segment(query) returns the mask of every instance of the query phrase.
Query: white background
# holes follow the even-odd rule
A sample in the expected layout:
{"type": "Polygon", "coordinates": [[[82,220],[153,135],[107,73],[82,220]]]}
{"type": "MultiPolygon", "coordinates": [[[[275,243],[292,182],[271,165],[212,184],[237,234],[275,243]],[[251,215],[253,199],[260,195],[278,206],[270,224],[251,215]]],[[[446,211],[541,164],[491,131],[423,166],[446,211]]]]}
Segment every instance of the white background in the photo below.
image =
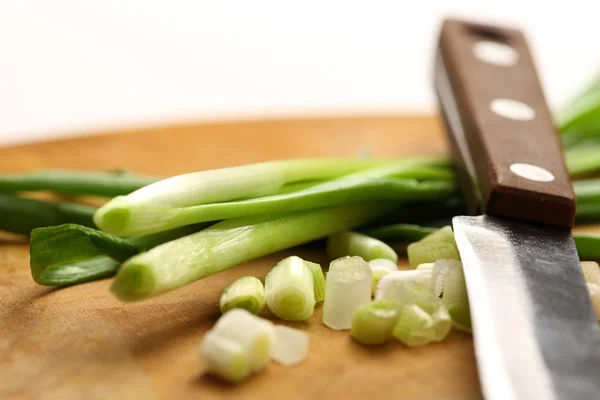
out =
{"type": "Polygon", "coordinates": [[[131,126],[220,119],[361,113],[429,112],[435,110],[430,82],[432,56],[440,20],[448,15],[507,23],[522,28],[528,34],[551,106],[559,106],[600,67],[600,2],[594,0],[546,1],[427,0],[395,1],[237,1],[110,1],[56,0],[48,1],[0,1],[0,144],[16,143],[131,126]]]}

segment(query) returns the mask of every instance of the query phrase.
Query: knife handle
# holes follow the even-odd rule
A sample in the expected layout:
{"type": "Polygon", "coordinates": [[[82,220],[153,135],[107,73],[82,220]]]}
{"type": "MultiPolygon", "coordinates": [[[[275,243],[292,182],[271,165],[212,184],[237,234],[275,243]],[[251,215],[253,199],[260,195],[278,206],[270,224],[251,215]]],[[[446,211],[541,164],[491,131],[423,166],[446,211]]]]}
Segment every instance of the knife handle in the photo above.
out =
{"type": "Polygon", "coordinates": [[[575,196],[563,158],[561,145],[539,81],[531,54],[523,34],[515,29],[449,19],[442,24],[434,73],[437,98],[446,124],[449,141],[464,197],[471,214],[482,213],[572,228],[575,214],[575,196]]]}

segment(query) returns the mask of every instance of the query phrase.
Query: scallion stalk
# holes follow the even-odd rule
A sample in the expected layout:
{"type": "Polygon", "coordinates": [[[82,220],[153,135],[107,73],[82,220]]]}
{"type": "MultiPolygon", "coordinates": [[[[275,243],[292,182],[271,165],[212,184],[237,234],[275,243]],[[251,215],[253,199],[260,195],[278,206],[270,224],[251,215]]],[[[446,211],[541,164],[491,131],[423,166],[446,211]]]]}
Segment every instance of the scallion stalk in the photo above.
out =
{"type": "Polygon", "coordinates": [[[371,269],[372,273],[372,285],[371,289],[372,295],[375,295],[379,281],[385,276],[390,273],[398,270],[397,263],[388,259],[382,258],[369,261],[369,265],[371,269]]]}
{"type": "MultiPolygon", "coordinates": [[[[95,223],[105,231],[123,236],[139,235],[168,229],[187,224],[272,213],[288,212],[362,202],[384,200],[409,201],[443,198],[455,192],[455,185],[446,169],[430,168],[432,161],[428,159],[399,161],[393,164],[358,172],[289,193],[275,194],[285,182],[279,174],[275,183],[270,181],[275,178],[268,171],[282,173],[277,169],[271,170],[262,164],[245,166],[239,169],[206,171],[202,173],[207,182],[197,182],[198,177],[165,180],[124,197],[117,197],[98,210],[94,218],[95,223]],[[421,181],[414,179],[415,174],[424,179],[434,176],[441,179],[421,181]],[[226,180],[219,184],[213,182],[216,176],[226,180]],[[173,193],[168,195],[161,192],[170,188],[173,193]],[[257,175],[251,179],[247,176],[249,171],[257,175]],[[208,187],[209,183],[215,185],[211,191],[208,187]]],[[[307,169],[304,173],[318,174],[313,169],[307,169]]],[[[313,161],[305,161],[308,165],[298,164],[306,168],[313,161]]],[[[337,160],[329,160],[332,164],[337,160]]]]}
{"type": "Polygon", "coordinates": [[[134,300],[146,298],[178,288],[194,281],[264,255],[301,244],[361,225],[387,212],[396,205],[376,203],[320,209],[297,213],[250,217],[223,221],[201,231],[159,246],[145,253],[132,257],[121,267],[112,287],[113,292],[120,298],[126,300],[134,300]]]}
{"type": "Polygon", "coordinates": [[[120,195],[125,195],[157,181],[157,178],[136,176],[126,171],[112,171],[100,172],[53,170],[47,170],[24,173],[8,174],[0,175],[0,192],[45,191],[69,195],[82,195],[112,197],[120,195]]]}
{"type": "Polygon", "coordinates": [[[351,332],[351,337],[359,343],[370,345],[376,345],[385,343],[390,338],[398,320],[400,308],[400,304],[394,300],[377,300],[369,303],[360,305],[356,311],[352,321],[351,332]]]}
{"type": "Polygon", "coordinates": [[[12,195],[0,194],[0,230],[21,234],[29,235],[33,229],[44,227],[70,223],[82,225],[88,227],[95,227],[93,220],[93,216],[96,209],[92,207],[74,203],[45,201],[16,197],[12,195]]]}
{"type": "Polygon", "coordinates": [[[296,321],[303,321],[308,319],[313,315],[314,309],[316,303],[314,293],[313,275],[310,269],[306,264],[304,260],[296,256],[290,256],[277,264],[267,275],[265,279],[265,284],[266,302],[269,309],[274,315],[283,320],[296,321]]]}
{"type": "Polygon", "coordinates": [[[330,236],[327,241],[327,253],[330,258],[334,259],[346,256],[357,256],[362,258],[366,261],[378,259],[387,259],[397,263],[398,258],[397,253],[389,246],[380,240],[355,232],[349,231],[330,236]]]}
{"type": "Polygon", "coordinates": [[[600,260],[600,234],[592,234],[576,233],[574,235],[574,239],[580,260],[592,261],[595,260],[600,260]]]}
{"type": "Polygon", "coordinates": [[[326,294],[323,309],[323,323],[331,329],[340,330],[350,329],[352,325],[352,320],[356,310],[361,304],[369,303],[371,299],[371,295],[372,273],[368,263],[358,256],[340,258],[331,262],[329,270],[326,277],[326,294]]]}
{"type": "Polygon", "coordinates": [[[282,325],[276,325],[274,328],[274,340],[271,358],[280,364],[287,366],[295,365],[300,363],[307,357],[309,346],[309,335],[303,331],[282,325]]]}
{"type": "Polygon", "coordinates": [[[224,313],[234,308],[239,308],[244,309],[253,314],[259,315],[265,308],[265,289],[262,283],[258,278],[251,276],[245,276],[234,281],[223,290],[220,296],[219,302],[221,312],[224,313]]]}

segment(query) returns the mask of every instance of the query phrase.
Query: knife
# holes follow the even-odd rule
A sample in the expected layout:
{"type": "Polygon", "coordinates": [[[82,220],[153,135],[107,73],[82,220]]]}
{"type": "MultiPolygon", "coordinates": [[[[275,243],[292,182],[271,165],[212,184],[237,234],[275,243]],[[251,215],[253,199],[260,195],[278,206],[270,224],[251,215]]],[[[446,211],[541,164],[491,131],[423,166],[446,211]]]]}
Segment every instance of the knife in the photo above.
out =
{"type": "Polygon", "coordinates": [[[562,154],[561,147],[524,34],[516,29],[458,20],[448,19],[442,25],[435,62],[434,82],[463,196],[471,216],[457,216],[452,221],[455,238],[463,264],[469,299],[479,376],[486,399],[593,399],[600,400],[600,335],[571,232],[575,211],[575,197],[562,154]]]}

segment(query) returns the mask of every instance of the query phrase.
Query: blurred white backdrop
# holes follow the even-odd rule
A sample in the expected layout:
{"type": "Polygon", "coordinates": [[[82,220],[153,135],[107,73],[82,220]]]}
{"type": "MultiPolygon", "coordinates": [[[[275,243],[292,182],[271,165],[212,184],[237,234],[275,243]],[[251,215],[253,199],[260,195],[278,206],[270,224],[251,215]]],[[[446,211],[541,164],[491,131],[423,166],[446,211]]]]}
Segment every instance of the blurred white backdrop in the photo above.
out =
{"type": "Polygon", "coordinates": [[[525,29],[531,42],[546,92],[552,107],[557,107],[600,68],[599,22],[600,1],[572,0],[567,2],[454,0],[386,1],[183,1],[115,0],[107,1],[55,0],[51,1],[1,0],[0,5],[0,145],[127,127],[185,121],[310,115],[427,112],[435,111],[430,79],[435,40],[442,17],[453,16],[510,24],[525,29]]]}

